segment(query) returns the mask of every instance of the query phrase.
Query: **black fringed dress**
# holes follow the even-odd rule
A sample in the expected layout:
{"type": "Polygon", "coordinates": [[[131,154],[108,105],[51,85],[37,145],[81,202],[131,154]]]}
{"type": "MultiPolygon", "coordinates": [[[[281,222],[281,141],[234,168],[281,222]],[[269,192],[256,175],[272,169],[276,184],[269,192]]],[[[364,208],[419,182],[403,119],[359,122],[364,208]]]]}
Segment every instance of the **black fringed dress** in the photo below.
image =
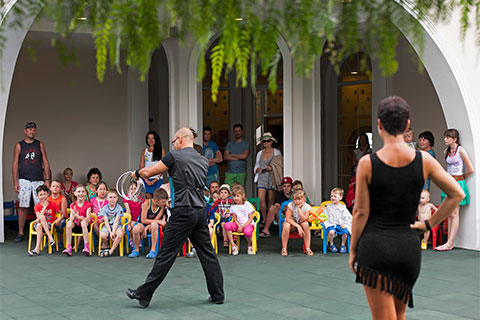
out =
{"type": "Polygon", "coordinates": [[[412,289],[419,275],[421,259],[420,241],[417,231],[410,228],[410,224],[414,223],[420,195],[424,182],[421,152],[417,151],[414,160],[409,164],[403,167],[391,167],[381,161],[376,154],[371,154],[372,172],[371,183],[369,187],[370,195],[370,214],[363,233],[359,240],[357,251],[357,271],[356,282],[375,288],[379,286],[382,291],[386,291],[405,303],[410,307],[413,307],[412,289]]]}

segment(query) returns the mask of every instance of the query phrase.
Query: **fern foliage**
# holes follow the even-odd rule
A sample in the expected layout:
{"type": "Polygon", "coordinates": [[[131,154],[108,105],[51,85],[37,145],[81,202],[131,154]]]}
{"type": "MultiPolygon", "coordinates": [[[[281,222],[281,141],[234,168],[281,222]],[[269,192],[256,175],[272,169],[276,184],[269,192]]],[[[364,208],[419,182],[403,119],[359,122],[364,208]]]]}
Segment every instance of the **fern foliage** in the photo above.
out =
{"type": "Polygon", "coordinates": [[[291,53],[299,76],[309,76],[315,62],[324,52],[329,55],[331,63],[337,66],[347,56],[354,52],[361,51],[367,56],[377,58],[384,75],[392,75],[398,68],[396,53],[398,40],[402,33],[408,36],[422,49],[424,41],[422,23],[429,20],[445,22],[451,19],[451,13],[456,9],[460,15],[459,37],[463,39],[468,32],[474,32],[476,41],[480,47],[480,0],[222,0],[21,0],[17,1],[0,1],[0,58],[5,49],[5,29],[22,27],[25,18],[41,15],[48,16],[55,24],[55,31],[59,34],[54,43],[80,29],[90,31],[95,43],[98,80],[103,81],[108,65],[120,72],[122,63],[139,70],[142,80],[148,72],[153,51],[159,47],[164,39],[178,37],[183,42],[193,41],[200,52],[197,74],[199,82],[206,74],[206,58],[211,59],[212,73],[212,99],[216,100],[221,76],[235,69],[237,75],[236,84],[245,87],[249,81],[254,88],[257,74],[268,75],[270,90],[275,91],[277,66],[281,56],[277,43],[280,36],[285,40],[291,53]],[[212,50],[208,48],[215,34],[221,35],[212,50]],[[4,23],[6,14],[15,16],[9,24],[4,23]],[[205,57],[206,52],[210,52],[210,57],[205,57]]]}

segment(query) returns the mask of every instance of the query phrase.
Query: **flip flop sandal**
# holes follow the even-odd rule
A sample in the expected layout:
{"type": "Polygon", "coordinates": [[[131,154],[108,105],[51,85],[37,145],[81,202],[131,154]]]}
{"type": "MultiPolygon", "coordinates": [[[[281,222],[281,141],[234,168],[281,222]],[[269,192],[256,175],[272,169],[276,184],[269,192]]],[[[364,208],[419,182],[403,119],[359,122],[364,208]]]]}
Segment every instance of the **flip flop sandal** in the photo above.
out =
{"type": "Polygon", "coordinates": [[[56,244],[56,242],[54,241],[52,241],[48,244],[52,247],[54,247],[56,244]]]}
{"type": "Polygon", "coordinates": [[[314,253],[309,247],[307,250],[306,248],[305,254],[308,256],[313,256],[314,254],[314,253]]]}
{"type": "Polygon", "coordinates": [[[35,257],[41,255],[41,253],[37,253],[36,251],[28,251],[28,255],[31,257],[35,257]]]}
{"type": "Polygon", "coordinates": [[[288,252],[286,248],[282,248],[281,253],[282,256],[288,256],[288,252]]]}
{"type": "Polygon", "coordinates": [[[223,247],[226,248],[230,247],[229,246],[229,245],[228,241],[224,241],[223,243],[223,247]]]}
{"type": "Polygon", "coordinates": [[[269,233],[261,232],[259,235],[260,238],[266,238],[271,236],[271,234],[269,233]]]}
{"type": "Polygon", "coordinates": [[[103,258],[105,257],[109,257],[110,255],[109,250],[107,249],[103,249],[105,250],[100,251],[99,256],[103,258]]]}

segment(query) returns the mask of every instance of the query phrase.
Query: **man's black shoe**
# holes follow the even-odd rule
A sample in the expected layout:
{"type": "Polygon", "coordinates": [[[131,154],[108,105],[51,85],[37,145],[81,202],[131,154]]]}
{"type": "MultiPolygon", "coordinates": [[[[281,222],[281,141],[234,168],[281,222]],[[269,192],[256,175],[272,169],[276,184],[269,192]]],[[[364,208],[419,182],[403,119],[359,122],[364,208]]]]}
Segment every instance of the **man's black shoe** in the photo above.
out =
{"type": "Polygon", "coordinates": [[[208,299],[209,302],[217,304],[224,304],[224,300],[223,299],[221,300],[213,300],[211,296],[209,296],[208,299]]]}
{"type": "Polygon", "coordinates": [[[140,307],[145,308],[147,308],[149,305],[149,301],[146,300],[140,296],[139,296],[135,290],[128,288],[127,287],[126,293],[127,297],[131,299],[137,299],[139,302],[140,307]]]}
{"type": "Polygon", "coordinates": [[[14,240],[15,242],[19,242],[23,241],[23,236],[22,234],[18,234],[16,238],[14,240]]]}

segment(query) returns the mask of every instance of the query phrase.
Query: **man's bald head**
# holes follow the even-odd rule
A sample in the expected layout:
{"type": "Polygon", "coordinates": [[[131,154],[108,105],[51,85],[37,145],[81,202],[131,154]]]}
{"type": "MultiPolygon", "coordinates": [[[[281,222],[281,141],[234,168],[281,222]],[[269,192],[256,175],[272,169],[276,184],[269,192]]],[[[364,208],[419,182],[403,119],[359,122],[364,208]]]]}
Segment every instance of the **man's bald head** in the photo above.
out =
{"type": "Polygon", "coordinates": [[[188,147],[193,147],[193,143],[194,137],[192,132],[190,128],[186,127],[180,129],[175,133],[174,138],[174,145],[175,149],[182,149],[188,147]]]}

